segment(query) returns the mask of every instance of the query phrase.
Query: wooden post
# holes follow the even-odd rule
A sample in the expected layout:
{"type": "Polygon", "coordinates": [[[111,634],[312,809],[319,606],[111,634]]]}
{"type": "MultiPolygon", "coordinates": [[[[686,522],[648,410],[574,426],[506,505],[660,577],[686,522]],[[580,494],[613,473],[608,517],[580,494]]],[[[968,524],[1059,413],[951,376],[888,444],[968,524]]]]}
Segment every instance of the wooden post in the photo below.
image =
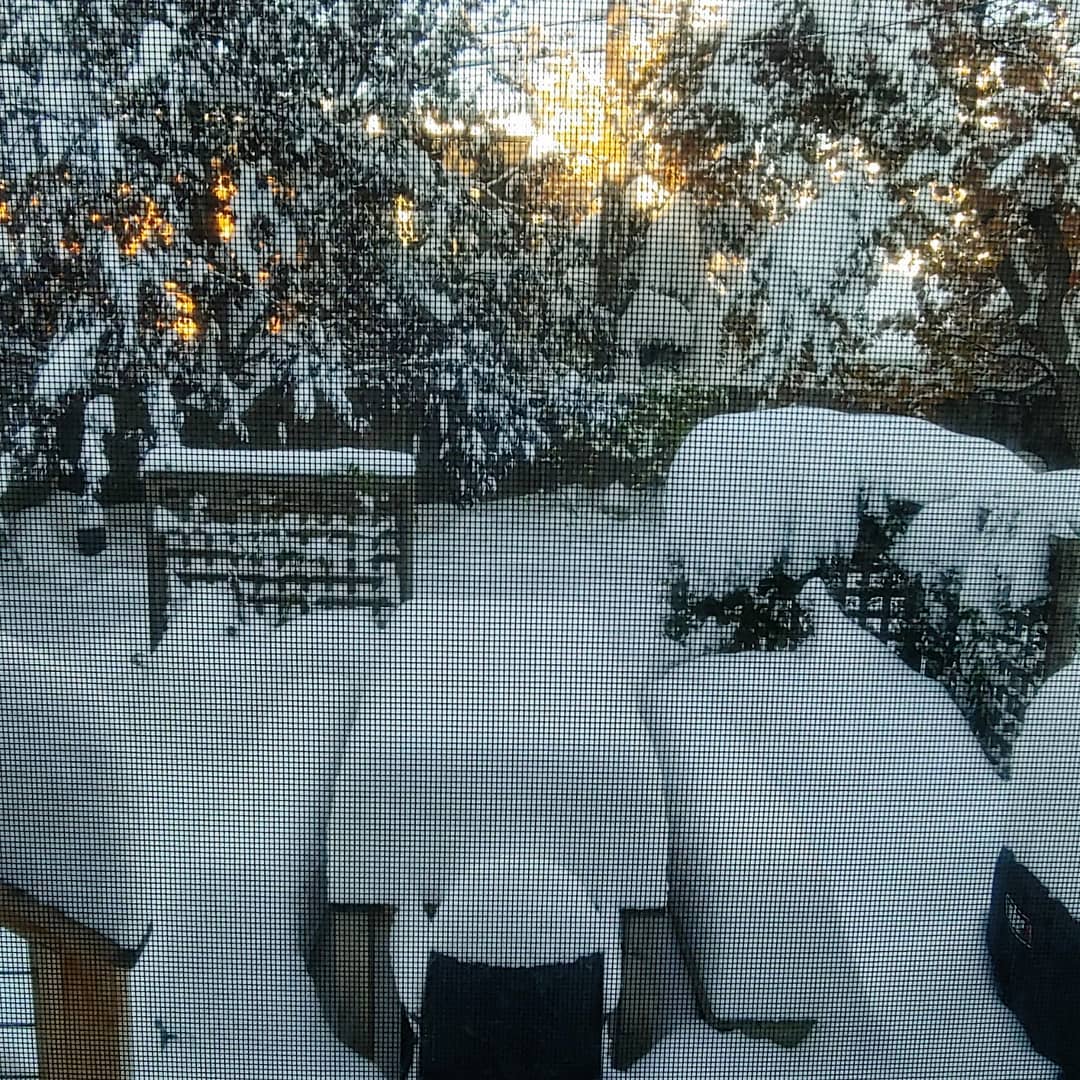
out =
{"type": "Polygon", "coordinates": [[[166,559],[165,538],[155,529],[155,507],[160,497],[157,481],[148,478],[145,485],[145,531],[150,649],[154,650],[163,638],[166,626],[169,592],[169,583],[166,559]]]}
{"type": "Polygon", "coordinates": [[[1051,539],[1051,588],[1046,649],[1046,676],[1050,676],[1070,662],[1075,655],[1080,632],[1080,539],[1055,538],[1051,539]]]}
{"type": "Polygon", "coordinates": [[[625,908],[621,913],[622,962],[622,986],[620,998],[613,1020],[611,1055],[612,1066],[621,1071],[627,1070],[652,1049],[655,1043],[660,993],[660,976],[659,963],[661,940],[667,915],[665,909],[630,910],[625,908]]]}
{"type": "Polygon", "coordinates": [[[398,504],[398,543],[399,553],[398,570],[400,590],[400,601],[404,603],[412,599],[413,583],[413,557],[415,514],[415,483],[412,478],[399,484],[398,504]]]}
{"type": "Polygon", "coordinates": [[[109,966],[98,957],[73,951],[57,951],[32,941],[30,946],[39,1075],[42,1080],[124,1080],[130,1073],[127,971],[109,966]]]}
{"type": "Polygon", "coordinates": [[[125,1080],[131,1073],[128,992],[128,972],[135,964],[150,935],[149,928],[136,948],[122,947],[19,888],[0,882],[0,924],[29,942],[39,1080],[125,1080]]]}
{"type": "Polygon", "coordinates": [[[396,1080],[400,1071],[401,1039],[401,1007],[392,973],[389,945],[393,908],[381,904],[333,908],[331,918],[330,963],[332,975],[333,1019],[334,1030],[345,1043],[371,1061],[386,1076],[396,1080]]]}

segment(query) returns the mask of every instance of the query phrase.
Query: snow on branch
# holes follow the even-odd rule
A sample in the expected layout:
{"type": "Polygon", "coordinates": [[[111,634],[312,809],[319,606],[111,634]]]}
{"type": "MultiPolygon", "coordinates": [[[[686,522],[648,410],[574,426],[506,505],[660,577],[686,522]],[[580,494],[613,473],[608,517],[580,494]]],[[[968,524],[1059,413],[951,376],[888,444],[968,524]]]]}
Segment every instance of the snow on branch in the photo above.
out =
{"type": "Polygon", "coordinates": [[[1076,143],[1072,130],[1065,123],[1053,122],[1037,126],[1029,139],[1014,149],[993,169],[989,179],[990,186],[998,189],[1014,187],[1027,173],[1034,162],[1069,162],[1075,153],[1076,143]]]}

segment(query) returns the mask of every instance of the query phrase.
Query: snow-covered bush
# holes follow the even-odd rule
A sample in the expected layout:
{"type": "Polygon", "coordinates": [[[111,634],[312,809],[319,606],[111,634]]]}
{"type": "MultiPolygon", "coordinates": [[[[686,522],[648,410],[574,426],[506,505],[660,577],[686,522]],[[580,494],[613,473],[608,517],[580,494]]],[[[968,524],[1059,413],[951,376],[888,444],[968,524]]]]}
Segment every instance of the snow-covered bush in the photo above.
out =
{"type": "Polygon", "coordinates": [[[693,652],[712,653],[793,647],[813,634],[812,614],[800,604],[798,598],[805,580],[793,579],[777,566],[752,588],[734,590],[718,597],[691,593],[681,567],[673,565],[666,585],[669,613],[665,620],[664,631],[672,640],[686,643],[693,652]]]}
{"type": "Polygon", "coordinates": [[[1075,478],[1072,473],[1040,474],[1003,447],[907,418],[845,414],[799,407],[716,417],[701,424],[684,443],[669,476],[666,503],[669,558],[667,634],[697,653],[787,647],[813,634],[812,618],[798,604],[800,586],[820,576],[852,615],[891,643],[910,666],[944,684],[961,707],[992,760],[1003,765],[1026,704],[1040,677],[1045,637],[1050,536],[1075,529],[1075,478]]]}
{"type": "Polygon", "coordinates": [[[666,542],[670,555],[683,563],[692,593],[717,595],[753,586],[777,565],[794,578],[812,573],[824,559],[852,556],[859,538],[861,518],[868,514],[884,521],[891,504],[931,504],[980,487],[989,489],[1032,476],[1032,469],[1004,447],[986,440],[959,435],[917,418],[840,412],[827,409],[796,406],[714,416],[698,425],[681,444],[668,476],[665,494],[666,542]]]}
{"type": "Polygon", "coordinates": [[[675,378],[659,379],[641,384],[626,385],[602,381],[572,370],[552,384],[544,399],[543,423],[551,441],[547,459],[562,480],[600,487],[617,481],[630,489],[656,488],[661,484],[685,436],[703,417],[711,415],[726,404],[726,393],[723,388],[675,378]]]}
{"type": "Polygon", "coordinates": [[[546,446],[546,438],[535,407],[510,355],[485,335],[474,331],[437,356],[425,400],[439,431],[439,459],[451,481],[455,498],[465,502],[495,494],[498,482],[518,463],[531,463],[546,446]]]}
{"type": "MultiPolygon", "coordinates": [[[[957,5],[940,0],[912,0],[901,19],[887,0],[848,5],[829,0],[766,0],[735,5],[720,19],[684,19],[653,73],[649,106],[666,162],[703,207],[701,229],[717,263],[739,271],[719,274],[714,318],[726,324],[719,340],[737,345],[746,379],[772,389],[826,383],[873,407],[913,408],[990,389],[1013,398],[1049,383],[1066,403],[1076,401],[1077,293],[1070,273],[1078,198],[1075,107],[1080,68],[1076,62],[1080,21],[1059,3],[957,5]]],[[[1070,404],[1062,423],[1075,451],[1077,409],[1070,404]]]]}

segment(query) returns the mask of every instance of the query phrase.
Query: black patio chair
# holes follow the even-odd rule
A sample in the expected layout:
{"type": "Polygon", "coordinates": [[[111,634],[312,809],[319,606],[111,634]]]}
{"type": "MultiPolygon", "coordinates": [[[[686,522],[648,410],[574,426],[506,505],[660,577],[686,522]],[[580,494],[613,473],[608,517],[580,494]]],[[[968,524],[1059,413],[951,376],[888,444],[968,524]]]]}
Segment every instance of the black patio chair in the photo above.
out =
{"type": "Polygon", "coordinates": [[[1061,1080],[1080,1080],[1080,924],[1029,869],[1019,862],[1009,848],[1001,849],[993,878],[991,909],[987,927],[987,942],[999,997],[1017,1016],[1036,1051],[1062,1067],[1061,1080]]]}
{"type": "Polygon", "coordinates": [[[432,952],[428,961],[419,1029],[419,1080],[599,1080],[602,1072],[603,1002],[604,957],[600,951],[569,963],[517,968],[463,962],[442,953],[432,952]]]}

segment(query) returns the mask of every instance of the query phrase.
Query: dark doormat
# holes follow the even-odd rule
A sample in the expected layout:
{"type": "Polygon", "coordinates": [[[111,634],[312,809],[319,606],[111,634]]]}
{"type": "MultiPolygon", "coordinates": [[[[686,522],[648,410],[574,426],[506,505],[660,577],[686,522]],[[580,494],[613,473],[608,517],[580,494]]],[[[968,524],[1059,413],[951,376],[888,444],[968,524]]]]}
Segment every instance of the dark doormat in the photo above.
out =
{"type": "Polygon", "coordinates": [[[463,962],[433,951],[428,963],[420,1032],[419,1080],[599,1080],[602,1070],[603,1003],[603,953],[594,953],[571,963],[522,968],[497,967],[463,962]]]}

